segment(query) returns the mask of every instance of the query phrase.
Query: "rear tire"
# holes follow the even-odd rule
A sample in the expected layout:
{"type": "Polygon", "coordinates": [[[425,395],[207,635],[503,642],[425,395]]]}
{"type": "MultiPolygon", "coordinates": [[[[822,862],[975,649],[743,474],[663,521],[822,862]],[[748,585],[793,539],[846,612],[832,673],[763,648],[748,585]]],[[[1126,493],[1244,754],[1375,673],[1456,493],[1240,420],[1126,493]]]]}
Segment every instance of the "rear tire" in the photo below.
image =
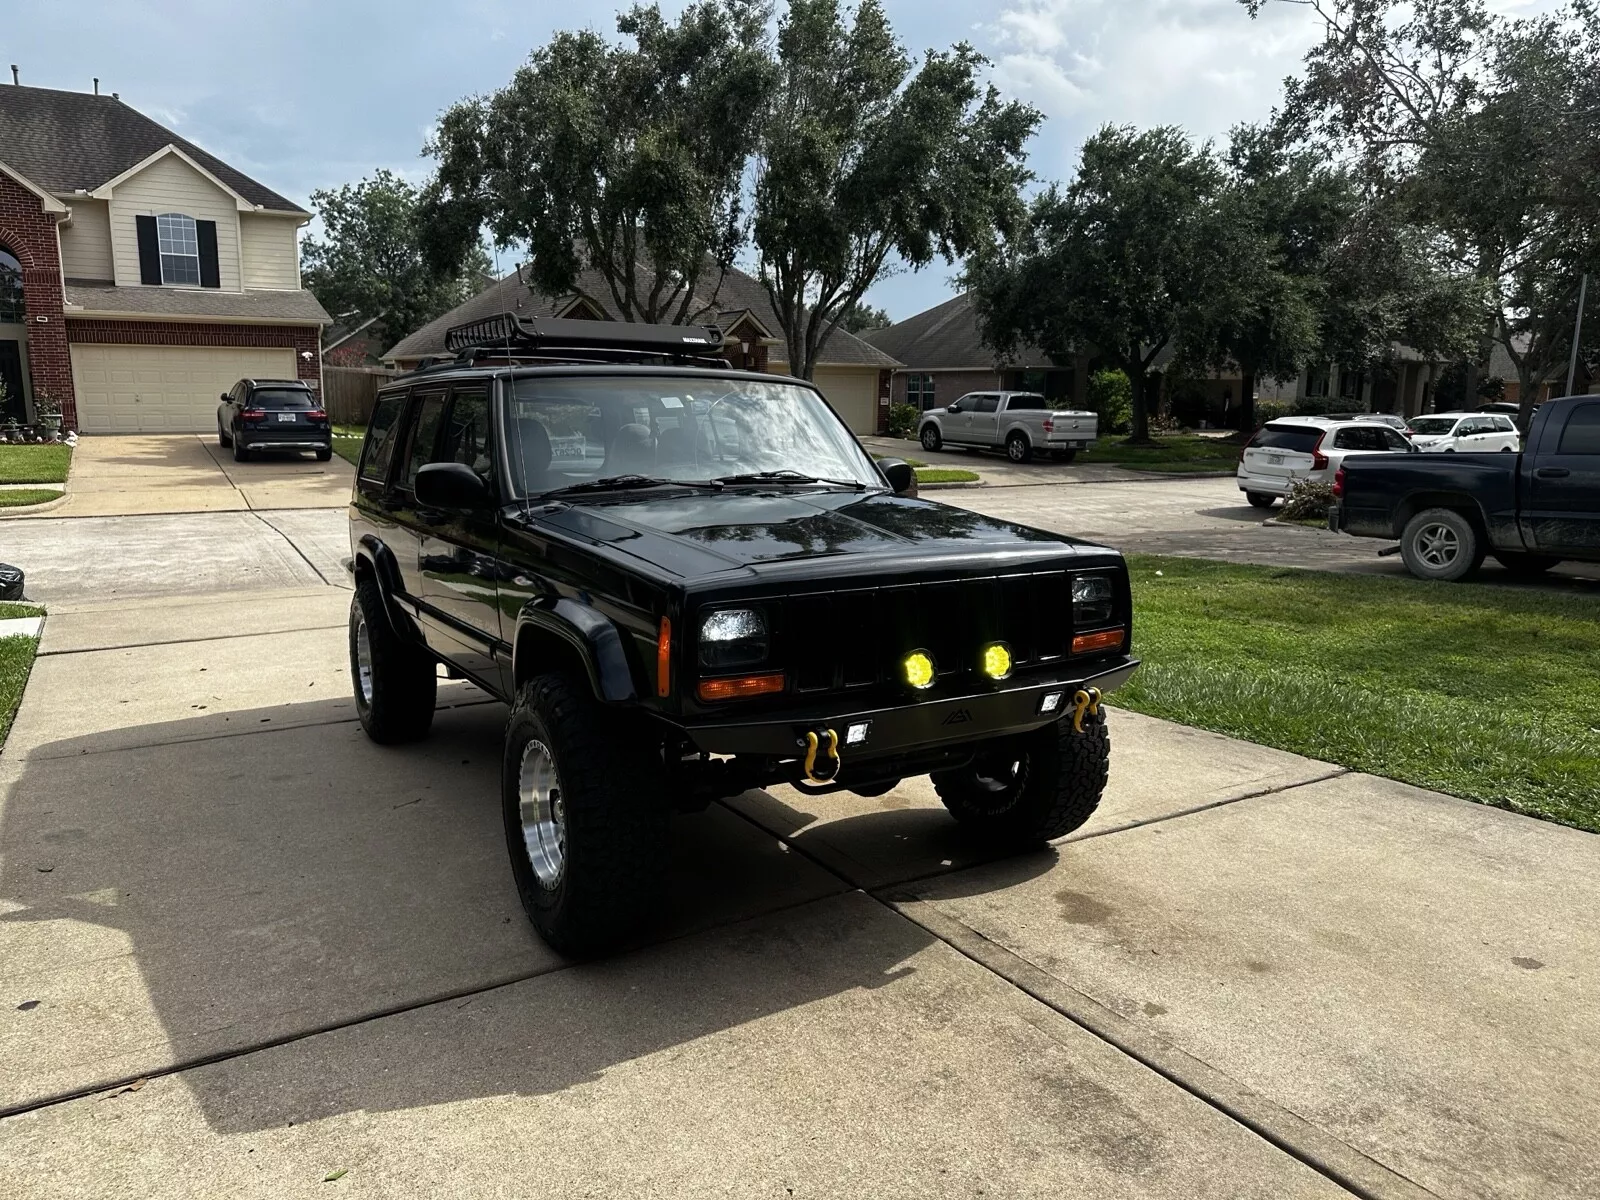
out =
{"type": "Polygon", "coordinates": [[[1264,509],[1271,507],[1277,498],[1270,494],[1255,492],[1245,492],[1246,498],[1251,506],[1264,509]]]}
{"type": "Polygon", "coordinates": [[[1528,577],[1542,575],[1563,561],[1554,557],[1518,552],[1500,552],[1493,555],[1503,568],[1513,575],[1528,577]]]}
{"type": "Polygon", "coordinates": [[[1050,456],[1053,461],[1061,463],[1070,463],[1074,461],[1078,453],[1076,450],[1056,450],[1050,452],[1050,456]]]}
{"type": "Polygon", "coordinates": [[[331,460],[332,454],[331,448],[327,449],[319,449],[315,451],[316,459],[321,462],[327,462],[331,460]]]}
{"type": "Polygon", "coordinates": [[[536,676],[519,688],[506,731],[502,778],[502,804],[507,845],[519,897],[529,919],[548,944],[563,955],[584,958],[606,952],[641,932],[660,907],[665,881],[668,805],[662,768],[647,742],[597,703],[584,687],[559,674],[536,676]]]}
{"type": "Polygon", "coordinates": [[[936,425],[930,423],[923,426],[919,434],[919,441],[925,451],[932,452],[938,452],[942,447],[943,443],[941,434],[936,425]]]}
{"type": "Polygon", "coordinates": [[[1401,553],[1406,566],[1415,577],[1429,580],[1458,581],[1474,573],[1481,565],[1485,556],[1483,541],[1470,520],[1453,509],[1433,508],[1418,514],[1407,524],[1401,538],[1401,553]]]}
{"type": "Polygon", "coordinates": [[[1063,836],[1082,826],[1096,810],[1109,777],[1110,736],[1103,713],[1096,717],[1085,714],[1082,733],[1075,732],[1070,715],[1028,735],[1005,740],[965,769],[935,773],[931,779],[941,800],[960,823],[985,839],[1010,848],[1029,848],[1063,836]]]}
{"type": "Polygon", "coordinates": [[[1005,445],[1008,458],[1012,462],[1021,464],[1030,462],[1033,455],[1033,449],[1029,440],[1026,435],[1020,432],[1015,432],[1008,436],[1005,445]]]}
{"type": "Polygon", "coordinates": [[[248,462],[251,456],[251,452],[244,447],[236,436],[230,439],[230,445],[232,446],[233,458],[236,462],[248,462]]]}
{"type": "Polygon", "coordinates": [[[349,642],[352,677],[358,717],[369,738],[379,744],[401,744],[419,740],[428,734],[434,714],[437,681],[434,660],[425,650],[400,638],[392,627],[377,580],[369,576],[358,581],[351,608],[349,642]]]}

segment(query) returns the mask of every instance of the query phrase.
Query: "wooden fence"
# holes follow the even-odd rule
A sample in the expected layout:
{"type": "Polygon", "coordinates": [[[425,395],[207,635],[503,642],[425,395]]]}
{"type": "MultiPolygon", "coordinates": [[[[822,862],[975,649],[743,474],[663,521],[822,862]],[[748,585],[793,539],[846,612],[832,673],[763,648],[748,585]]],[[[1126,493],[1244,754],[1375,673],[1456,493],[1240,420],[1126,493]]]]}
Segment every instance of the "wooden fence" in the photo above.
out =
{"type": "Polygon", "coordinates": [[[349,368],[323,365],[323,399],[331,421],[336,424],[365,425],[369,418],[378,389],[401,373],[377,368],[349,368]]]}

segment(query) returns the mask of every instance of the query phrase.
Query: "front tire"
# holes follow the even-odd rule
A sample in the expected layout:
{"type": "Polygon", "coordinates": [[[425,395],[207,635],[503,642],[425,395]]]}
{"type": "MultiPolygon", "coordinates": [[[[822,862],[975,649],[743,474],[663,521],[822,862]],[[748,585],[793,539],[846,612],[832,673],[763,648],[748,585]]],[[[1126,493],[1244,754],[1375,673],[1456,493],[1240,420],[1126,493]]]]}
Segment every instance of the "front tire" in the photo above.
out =
{"type": "Polygon", "coordinates": [[[1270,494],[1255,492],[1246,492],[1246,499],[1251,506],[1264,509],[1272,507],[1276,497],[1270,494]]]}
{"type": "Polygon", "coordinates": [[[1435,508],[1423,511],[1409,521],[1401,537],[1401,553],[1406,566],[1415,577],[1428,580],[1458,581],[1475,572],[1485,557],[1483,542],[1474,526],[1463,514],[1451,509],[1435,508]]]}
{"type": "Polygon", "coordinates": [[[561,954],[583,958],[606,952],[640,932],[660,906],[665,877],[668,806],[661,766],[648,745],[566,676],[552,674],[536,677],[519,688],[506,731],[502,777],[504,827],[514,880],[526,914],[545,941],[561,954]]]}
{"type": "Polygon", "coordinates": [[[1020,432],[1015,432],[1008,436],[1005,444],[1008,458],[1012,462],[1022,464],[1031,461],[1033,453],[1033,449],[1026,435],[1020,432]]]}
{"type": "Polygon", "coordinates": [[[437,682],[434,660],[422,649],[401,639],[392,627],[377,580],[369,576],[358,581],[350,615],[350,658],[358,718],[369,738],[379,744],[401,744],[419,740],[428,734],[434,715],[437,682]]]}
{"type": "Polygon", "coordinates": [[[933,774],[932,781],[941,800],[959,823],[986,839],[1011,848],[1029,848],[1069,834],[1084,824],[1098,806],[1109,776],[1110,740],[1104,716],[1084,714],[1082,733],[1074,731],[1071,714],[1033,733],[1006,740],[965,768],[933,774]]]}
{"type": "Polygon", "coordinates": [[[930,423],[924,425],[919,435],[919,441],[924,450],[931,452],[938,452],[942,447],[943,443],[941,433],[936,425],[930,423]]]}

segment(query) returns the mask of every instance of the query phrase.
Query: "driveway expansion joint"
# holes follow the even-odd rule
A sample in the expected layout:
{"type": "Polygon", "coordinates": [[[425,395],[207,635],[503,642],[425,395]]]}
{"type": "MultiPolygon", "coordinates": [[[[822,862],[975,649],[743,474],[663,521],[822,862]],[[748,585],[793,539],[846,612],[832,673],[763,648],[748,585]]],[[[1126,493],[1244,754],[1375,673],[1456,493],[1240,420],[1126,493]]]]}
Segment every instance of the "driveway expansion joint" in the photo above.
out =
{"type": "Polygon", "coordinates": [[[1276,795],[1339,778],[1353,772],[1349,767],[1333,766],[1325,773],[1311,778],[1295,780],[1234,796],[1228,797],[1170,813],[1160,814],[1077,835],[1069,835],[1057,845],[1068,845],[1138,829],[1206,812],[1247,801],[1276,795]]]}

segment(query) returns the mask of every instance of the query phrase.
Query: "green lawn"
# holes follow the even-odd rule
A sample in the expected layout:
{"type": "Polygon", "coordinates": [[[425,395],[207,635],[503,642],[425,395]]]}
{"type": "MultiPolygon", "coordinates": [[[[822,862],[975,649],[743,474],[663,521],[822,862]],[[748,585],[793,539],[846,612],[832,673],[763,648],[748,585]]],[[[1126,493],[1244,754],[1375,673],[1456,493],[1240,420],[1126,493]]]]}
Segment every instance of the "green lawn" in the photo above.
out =
{"type": "Polygon", "coordinates": [[[73,448],[65,445],[0,445],[0,483],[61,483],[66,480],[73,448]]]}
{"type": "Polygon", "coordinates": [[[1167,558],[1130,557],[1135,599],[1135,647],[1145,664],[1115,701],[1128,708],[1600,833],[1600,629],[1594,596],[1481,584],[1442,584],[1167,558]]]}
{"type": "Polygon", "coordinates": [[[0,602],[0,619],[12,619],[39,616],[43,615],[45,610],[40,607],[30,604],[14,602],[0,602]]]}
{"type": "MultiPolygon", "coordinates": [[[[4,744],[22,696],[35,655],[37,639],[18,636],[0,637],[0,745],[4,744]]],[[[38,609],[30,613],[21,612],[8,614],[16,616],[37,615],[38,609]]],[[[20,605],[7,605],[3,608],[24,608],[20,605]]]]}
{"type": "Polygon", "coordinates": [[[963,469],[925,467],[914,470],[918,484],[945,483],[964,483],[977,482],[981,477],[975,472],[963,469]]]}
{"type": "Polygon", "coordinates": [[[21,507],[47,502],[61,497],[64,493],[59,489],[36,488],[15,488],[0,490],[0,508],[21,507]]]}
{"type": "Polygon", "coordinates": [[[1101,439],[1092,449],[1078,453],[1076,462],[1097,465],[1118,465],[1138,470],[1165,473],[1207,473],[1230,474],[1235,471],[1240,450],[1238,445],[1224,439],[1182,435],[1160,435],[1155,438],[1157,445],[1150,447],[1127,446],[1120,434],[1101,439]]]}
{"type": "Polygon", "coordinates": [[[332,428],[333,434],[332,447],[335,453],[353,465],[357,464],[364,444],[365,426],[335,424],[332,428]]]}

